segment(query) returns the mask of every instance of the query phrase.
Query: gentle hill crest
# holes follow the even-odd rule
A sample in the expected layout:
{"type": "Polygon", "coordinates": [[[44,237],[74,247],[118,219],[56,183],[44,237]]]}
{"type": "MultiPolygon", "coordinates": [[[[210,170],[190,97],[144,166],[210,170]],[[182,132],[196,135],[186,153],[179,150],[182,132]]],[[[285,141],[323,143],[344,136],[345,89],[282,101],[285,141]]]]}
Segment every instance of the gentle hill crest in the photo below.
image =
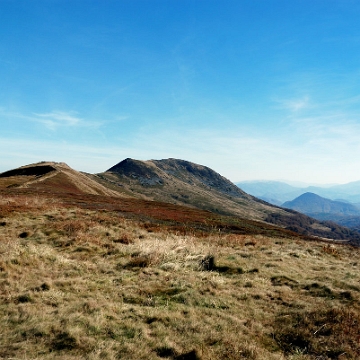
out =
{"type": "Polygon", "coordinates": [[[85,174],[74,170],[65,163],[51,162],[42,162],[31,164],[7,171],[0,174],[0,188],[13,188],[24,189],[29,188],[36,191],[58,193],[67,192],[77,194],[87,194],[113,196],[119,196],[119,193],[104,186],[95,181],[85,174]]]}

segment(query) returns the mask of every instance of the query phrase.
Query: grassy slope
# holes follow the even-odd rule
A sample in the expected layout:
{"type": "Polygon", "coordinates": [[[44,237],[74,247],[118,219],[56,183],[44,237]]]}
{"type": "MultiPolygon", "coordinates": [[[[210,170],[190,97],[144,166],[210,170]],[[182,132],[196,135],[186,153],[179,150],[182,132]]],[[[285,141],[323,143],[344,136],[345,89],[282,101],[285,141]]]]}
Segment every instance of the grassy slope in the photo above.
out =
{"type": "Polygon", "coordinates": [[[267,214],[275,211],[286,215],[286,210],[275,208],[255,199],[241,190],[228,180],[209,168],[183,160],[173,159],[141,161],[132,159],[127,159],[105,172],[97,175],[98,179],[103,181],[107,180],[112,185],[121,184],[121,189],[134,196],[153,200],[205,209],[216,213],[237,215],[255,220],[264,220],[267,214]]]}
{"type": "Polygon", "coordinates": [[[25,189],[30,189],[34,192],[63,193],[82,194],[94,194],[117,197],[120,196],[119,192],[115,191],[103,186],[96,181],[92,180],[90,176],[72,169],[64,163],[48,162],[39,162],[41,163],[32,164],[8,171],[0,174],[0,189],[8,188],[25,189]]]}
{"type": "Polygon", "coordinates": [[[232,233],[225,233],[205,228],[198,233],[190,226],[180,229],[164,224],[165,207],[148,214],[156,217],[152,221],[126,218],[113,206],[90,202],[90,198],[79,198],[75,201],[45,198],[31,194],[0,196],[0,358],[33,359],[297,359],[356,359],[360,357],[360,322],[359,249],[283,237],[232,233]]]}
{"type": "Polygon", "coordinates": [[[299,233],[348,242],[355,244],[360,244],[360,234],[330,222],[323,223],[291,210],[284,209],[268,204],[245,193],[229,181],[211,169],[185,161],[173,159],[144,161],[126,159],[104,173],[95,175],[91,177],[104,185],[128,195],[138,198],[188,206],[195,208],[208,210],[218,214],[238,216],[243,218],[275,224],[299,233]]]}

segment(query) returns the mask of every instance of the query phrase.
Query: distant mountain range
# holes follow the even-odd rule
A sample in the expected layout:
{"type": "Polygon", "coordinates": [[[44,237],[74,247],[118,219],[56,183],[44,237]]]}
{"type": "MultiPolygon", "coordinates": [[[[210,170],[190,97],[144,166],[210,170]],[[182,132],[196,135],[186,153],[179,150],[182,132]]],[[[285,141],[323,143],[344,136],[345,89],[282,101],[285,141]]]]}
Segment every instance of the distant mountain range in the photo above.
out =
{"type": "Polygon", "coordinates": [[[360,209],[353,205],[347,202],[335,201],[328,199],[322,197],[313,193],[307,192],[298,197],[294,200],[285,202],[282,206],[283,207],[295,210],[309,215],[318,214],[336,214],[348,216],[352,216],[356,215],[360,216],[360,209]]]}
{"type": "Polygon", "coordinates": [[[281,207],[292,209],[322,221],[329,220],[333,221],[340,225],[355,229],[359,231],[360,229],[360,209],[356,206],[347,202],[335,201],[321,197],[315,194],[308,192],[291,201],[285,202],[281,207]]]}
{"type": "Polygon", "coordinates": [[[236,185],[246,192],[252,195],[276,205],[280,205],[287,201],[290,201],[307,192],[313,193],[325,198],[333,200],[338,200],[344,202],[350,202],[354,204],[360,203],[360,181],[352,182],[347,184],[328,186],[330,187],[322,186],[296,187],[283,182],[275,181],[246,181],[244,182],[237,182],[236,185]]]}
{"type": "Polygon", "coordinates": [[[295,235],[295,232],[307,236],[315,236],[319,238],[338,240],[360,245],[360,237],[358,233],[332,223],[321,222],[293,210],[272,205],[249,194],[210,168],[187,161],[176,159],[153,160],[143,161],[127,158],[106,171],[98,174],[88,174],[79,172],[62,163],[44,162],[25,166],[0,174],[0,193],[42,194],[59,197],[69,203],[79,203],[90,201],[96,207],[117,208],[121,211],[131,211],[134,216],[157,216],[165,221],[169,215],[173,222],[179,213],[184,218],[185,214],[193,214],[203,219],[203,226],[208,226],[213,220],[227,217],[226,224],[246,233],[253,231],[258,234],[265,233],[295,235]],[[136,207],[141,215],[136,215],[136,207]]]}

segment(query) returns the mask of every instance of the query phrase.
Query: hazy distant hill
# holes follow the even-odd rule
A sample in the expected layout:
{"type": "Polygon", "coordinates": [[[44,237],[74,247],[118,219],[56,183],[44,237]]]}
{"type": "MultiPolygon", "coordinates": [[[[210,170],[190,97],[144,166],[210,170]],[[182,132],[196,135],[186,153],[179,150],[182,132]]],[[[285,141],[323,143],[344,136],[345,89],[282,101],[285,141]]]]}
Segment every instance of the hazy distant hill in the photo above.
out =
{"type": "Polygon", "coordinates": [[[352,204],[347,202],[335,201],[321,197],[312,193],[305,193],[292,201],[284,202],[283,207],[295,210],[322,221],[331,220],[342,226],[344,226],[360,231],[360,209],[352,204]]]}
{"type": "Polygon", "coordinates": [[[273,181],[247,181],[245,182],[239,182],[235,184],[251,195],[255,196],[275,204],[283,203],[287,201],[290,201],[303,194],[309,192],[319,195],[319,196],[333,200],[347,201],[353,203],[360,203],[360,181],[352,182],[347,184],[328,186],[320,186],[298,187],[289,185],[283,182],[273,181]]]}
{"type": "Polygon", "coordinates": [[[246,181],[244,182],[237,182],[236,185],[243,190],[248,193],[252,195],[262,199],[276,205],[280,205],[287,200],[291,200],[296,197],[300,195],[302,192],[301,188],[298,188],[290,185],[283,182],[275,181],[246,181]]]}
{"type": "Polygon", "coordinates": [[[282,206],[288,208],[310,215],[311,214],[330,214],[353,215],[360,215],[360,210],[355,206],[349,203],[345,202],[335,201],[328,199],[324,198],[313,193],[307,192],[298,197],[294,200],[285,202],[282,206]]]}

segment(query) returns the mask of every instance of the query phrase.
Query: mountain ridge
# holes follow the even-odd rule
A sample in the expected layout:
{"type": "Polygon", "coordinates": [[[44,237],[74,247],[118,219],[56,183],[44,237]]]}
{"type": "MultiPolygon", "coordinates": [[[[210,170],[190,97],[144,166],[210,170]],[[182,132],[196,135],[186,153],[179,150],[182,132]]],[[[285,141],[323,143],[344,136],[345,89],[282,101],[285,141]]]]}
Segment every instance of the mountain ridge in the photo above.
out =
{"type": "Polygon", "coordinates": [[[156,219],[150,221],[175,221],[182,228],[195,216],[197,229],[210,227],[243,233],[270,234],[278,234],[289,231],[307,237],[336,240],[345,243],[360,244],[360,235],[347,229],[333,224],[321,222],[294,211],[275,206],[246,193],[230,181],[210,168],[187,161],[178,159],[150,160],[136,160],[127,158],[103,173],[95,174],[80,173],[63,163],[47,162],[32,164],[0,174],[0,193],[23,194],[54,196],[70,204],[85,205],[95,209],[114,209],[133,217],[156,219]]]}
{"type": "MultiPolygon", "coordinates": [[[[127,158],[99,175],[109,179],[116,179],[121,180],[123,186],[133,190],[134,195],[141,195],[154,200],[163,201],[190,206],[197,207],[216,212],[226,214],[230,214],[244,215],[243,207],[255,203],[261,208],[261,214],[253,209],[252,215],[257,220],[265,220],[264,209],[273,208],[271,205],[248,194],[239,188],[229,180],[208,167],[183,160],[174,158],[158,160],[136,160],[127,158]],[[211,197],[211,204],[209,203],[211,197]]],[[[282,208],[278,208],[279,211],[284,212],[282,208]]]]}
{"type": "Polygon", "coordinates": [[[150,160],[136,160],[128,158],[111,167],[108,171],[96,175],[103,181],[108,181],[115,185],[120,183],[123,190],[135,197],[193,207],[225,215],[233,215],[248,219],[275,225],[303,234],[316,236],[324,238],[330,237],[344,240],[352,236],[357,239],[360,234],[353,233],[348,229],[342,228],[333,223],[321,223],[300,213],[274,205],[248,194],[239,188],[229,180],[209,168],[183,160],[176,159],[150,160]]]}

